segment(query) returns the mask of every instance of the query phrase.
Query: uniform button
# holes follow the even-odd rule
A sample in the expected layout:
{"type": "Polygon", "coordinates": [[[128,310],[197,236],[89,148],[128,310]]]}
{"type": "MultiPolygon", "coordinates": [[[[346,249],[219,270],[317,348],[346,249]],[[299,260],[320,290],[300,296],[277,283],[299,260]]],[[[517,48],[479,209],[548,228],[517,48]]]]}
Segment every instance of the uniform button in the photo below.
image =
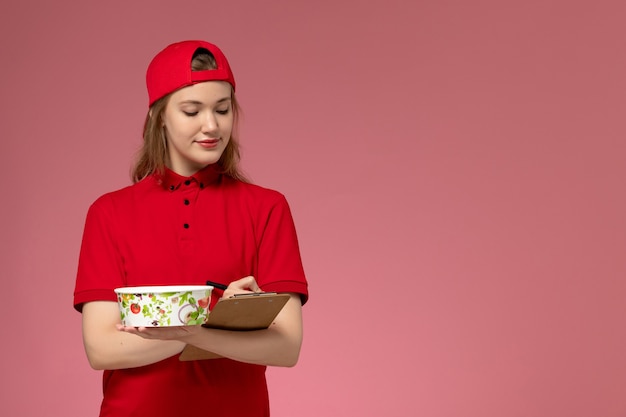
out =
{"type": "Polygon", "coordinates": [[[190,185],[191,181],[189,180],[187,180],[183,183],[186,185],[190,185]]]}
{"type": "Polygon", "coordinates": [[[175,189],[174,185],[170,185],[169,190],[172,191],[175,189]]]}
{"type": "Polygon", "coordinates": [[[189,205],[190,204],[189,200],[185,199],[184,202],[185,205],[189,205]]]}
{"type": "Polygon", "coordinates": [[[200,183],[199,186],[202,190],[204,188],[204,184],[202,183],[200,183]]]}
{"type": "Polygon", "coordinates": [[[189,227],[189,224],[186,223],[182,226],[186,229],[190,228],[189,227]]]}

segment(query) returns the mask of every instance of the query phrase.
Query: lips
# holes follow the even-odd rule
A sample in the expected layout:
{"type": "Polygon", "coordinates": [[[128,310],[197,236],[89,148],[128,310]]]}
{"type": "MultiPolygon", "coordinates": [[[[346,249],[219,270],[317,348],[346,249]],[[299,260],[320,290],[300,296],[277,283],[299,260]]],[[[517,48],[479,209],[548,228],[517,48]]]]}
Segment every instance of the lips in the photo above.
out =
{"type": "Polygon", "coordinates": [[[199,140],[195,142],[204,148],[212,148],[217,147],[219,142],[220,142],[220,139],[206,139],[202,140],[199,140]]]}

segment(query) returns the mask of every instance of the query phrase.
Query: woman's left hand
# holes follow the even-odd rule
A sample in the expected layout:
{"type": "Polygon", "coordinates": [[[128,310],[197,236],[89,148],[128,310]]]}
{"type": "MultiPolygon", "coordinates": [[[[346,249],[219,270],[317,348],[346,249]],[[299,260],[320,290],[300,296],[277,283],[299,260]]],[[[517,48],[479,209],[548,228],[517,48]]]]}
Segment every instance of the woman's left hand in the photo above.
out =
{"type": "Polygon", "coordinates": [[[245,277],[231,282],[228,287],[224,292],[222,298],[228,298],[233,296],[236,294],[254,293],[258,293],[262,292],[261,288],[258,285],[255,278],[252,276],[247,276],[245,277]]]}
{"type": "Polygon", "coordinates": [[[202,331],[202,326],[197,325],[193,326],[183,326],[161,327],[140,327],[124,326],[120,324],[116,328],[121,331],[139,336],[145,339],[170,340],[176,340],[183,341],[188,337],[202,331]]]}

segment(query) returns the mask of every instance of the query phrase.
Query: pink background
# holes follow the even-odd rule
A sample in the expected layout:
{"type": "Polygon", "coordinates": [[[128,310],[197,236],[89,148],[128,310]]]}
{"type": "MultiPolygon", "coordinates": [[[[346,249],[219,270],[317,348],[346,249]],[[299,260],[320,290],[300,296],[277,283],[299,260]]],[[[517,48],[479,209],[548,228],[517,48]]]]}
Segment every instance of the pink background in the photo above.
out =
{"type": "Polygon", "coordinates": [[[100,401],[100,374],[88,367],[81,344],[80,315],[72,310],[72,292],[82,228],[88,205],[100,194],[127,185],[130,162],[138,146],[146,104],[144,72],[150,57],[168,43],[187,38],[204,38],[219,44],[231,59],[246,117],[243,125],[244,166],[257,183],[286,193],[293,209],[312,296],[305,308],[306,340],[298,367],[268,370],[274,416],[524,416],[626,416],[625,259],[626,5],[625,1],[501,0],[237,1],[45,1],[3,2],[0,7],[2,156],[1,265],[4,321],[1,363],[0,414],[8,416],[94,416],[100,401]]]}

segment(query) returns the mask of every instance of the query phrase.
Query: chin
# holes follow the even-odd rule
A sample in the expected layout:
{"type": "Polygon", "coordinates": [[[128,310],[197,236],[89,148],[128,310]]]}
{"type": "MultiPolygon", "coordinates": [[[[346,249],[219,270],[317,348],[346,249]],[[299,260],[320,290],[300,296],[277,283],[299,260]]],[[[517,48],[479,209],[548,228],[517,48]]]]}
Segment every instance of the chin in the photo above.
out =
{"type": "Polygon", "coordinates": [[[220,158],[212,158],[212,159],[204,161],[203,163],[203,167],[205,167],[209,165],[216,164],[218,161],[219,163],[220,158]]]}

